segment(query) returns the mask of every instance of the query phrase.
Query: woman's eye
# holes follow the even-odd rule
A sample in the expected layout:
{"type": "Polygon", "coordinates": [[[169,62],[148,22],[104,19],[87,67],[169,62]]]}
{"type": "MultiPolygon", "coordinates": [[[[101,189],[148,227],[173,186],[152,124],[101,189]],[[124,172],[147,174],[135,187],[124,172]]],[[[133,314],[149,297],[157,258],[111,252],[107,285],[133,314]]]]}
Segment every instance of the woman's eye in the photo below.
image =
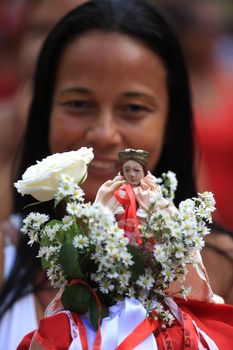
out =
{"type": "Polygon", "coordinates": [[[131,116],[139,116],[143,114],[152,111],[147,106],[140,104],[136,104],[137,103],[133,104],[128,104],[121,107],[121,111],[125,114],[126,114],[130,117],[131,116]]]}
{"type": "Polygon", "coordinates": [[[137,112],[146,110],[148,109],[144,106],[135,104],[132,104],[128,106],[128,110],[133,112],[137,112]]]}
{"type": "Polygon", "coordinates": [[[66,101],[62,103],[62,105],[71,109],[79,111],[85,111],[90,109],[93,108],[94,104],[89,101],[81,100],[72,100],[70,101],[66,101]]]}

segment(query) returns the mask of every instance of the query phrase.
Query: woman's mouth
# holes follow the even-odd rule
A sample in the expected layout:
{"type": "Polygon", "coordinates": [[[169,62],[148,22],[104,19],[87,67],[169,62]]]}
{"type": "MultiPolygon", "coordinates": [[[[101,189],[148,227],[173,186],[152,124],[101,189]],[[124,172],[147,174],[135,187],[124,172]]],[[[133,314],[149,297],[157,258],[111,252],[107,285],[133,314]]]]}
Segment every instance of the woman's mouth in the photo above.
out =
{"type": "Polygon", "coordinates": [[[103,168],[104,169],[110,169],[114,168],[115,164],[115,162],[109,161],[111,162],[103,161],[94,160],[91,162],[91,166],[92,166],[99,169],[103,168]]]}
{"type": "Polygon", "coordinates": [[[96,159],[92,160],[89,166],[89,174],[97,175],[112,175],[112,174],[116,175],[119,170],[118,161],[99,160],[94,160],[96,159]]]}

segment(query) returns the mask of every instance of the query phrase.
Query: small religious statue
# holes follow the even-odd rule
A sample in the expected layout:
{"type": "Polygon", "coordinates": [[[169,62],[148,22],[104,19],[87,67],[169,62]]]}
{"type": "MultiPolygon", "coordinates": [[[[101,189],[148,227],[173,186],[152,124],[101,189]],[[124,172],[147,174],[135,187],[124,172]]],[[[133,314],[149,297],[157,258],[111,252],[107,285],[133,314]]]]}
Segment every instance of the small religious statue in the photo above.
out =
{"type": "MultiPolygon", "coordinates": [[[[147,216],[147,213],[150,203],[156,199],[160,193],[160,187],[156,182],[156,178],[147,170],[147,165],[149,153],[143,150],[130,149],[126,149],[119,152],[119,161],[121,168],[120,172],[113,180],[109,180],[101,186],[97,194],[95,202],[100,202],[111,209],[115,215],[121,227],[125,230],[126,234],[134,231],[137,237],[138,242],[140,242],[139,225],[147,216]]],[[[167,206],[169,202],[164,199],[164,202],[159,204],[163,206],[167,206]]]]}

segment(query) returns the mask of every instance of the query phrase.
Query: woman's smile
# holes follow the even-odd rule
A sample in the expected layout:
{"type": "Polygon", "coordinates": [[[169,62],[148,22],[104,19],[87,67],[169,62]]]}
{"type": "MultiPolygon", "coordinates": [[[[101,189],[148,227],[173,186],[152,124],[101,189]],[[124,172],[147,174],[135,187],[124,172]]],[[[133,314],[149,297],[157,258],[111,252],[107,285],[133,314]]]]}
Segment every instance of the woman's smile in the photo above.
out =
{"type": "Polygon", "coordinates": [[[119,171],[119,164],[118,160],[113,160],[101,159],[101,160],[94,158],[89,165],[88,171],[89,175],[95,175],[101,176],[101,174],[104,176],[108,175],[113,176],[119,171]]]}

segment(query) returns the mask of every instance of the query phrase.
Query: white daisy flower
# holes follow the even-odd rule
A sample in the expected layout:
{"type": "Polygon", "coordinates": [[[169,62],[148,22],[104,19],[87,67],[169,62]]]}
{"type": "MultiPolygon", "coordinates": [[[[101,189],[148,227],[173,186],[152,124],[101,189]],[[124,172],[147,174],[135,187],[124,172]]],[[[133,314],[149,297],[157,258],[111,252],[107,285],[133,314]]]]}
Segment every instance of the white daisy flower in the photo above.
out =
{"type": "Polygon", "coordinates": [[[78,235],[74,237],[73,241],[73,245],[74,247],[79,249],[83,249],[89,246],[89,241],[88,237],[82,235],[78,235]]]}
{"type": "Polygon", "coordinates": [[[62,225],[63,230],[66,230],[70,228],[73,224],[73,218],[70,216],[67,215],[62,218],[63,226],[62,225]]]}
{"type": "Polygon", "coordinates": [[[139,276],[139,277],[136,282],[136,283],[138,286],[143,288],[144,289],[149,290],[153,288],[154,282],[154,278],[148,274],[143,275],[139,276]]]}
{"type": "Polygon", "coordinates": [[[82,187],[76,186],[73,189],[73,190],[71,194],[71,199],[74,201],[82,202],[84,201],[84,197],[85,193],[84,192],[81,188],[82,187]]]}
{"type": "Polygon", "coordinates": [[[43,235],[44,233],[47,236],[50,241],[53,241],[57,233],[58,233],[62,226],[62,225],[57,223],[52,226],[47,225],[44,229],[43,235]]]}
{"type": "Polygon", "coordinates": [[[66,209],[68,214],[75,216],[78,218],[82,217],[84,212],[82,205],[82,204],[74,202],[69,202],[71,203],[67,203],[67,205],[66,209]]]}

